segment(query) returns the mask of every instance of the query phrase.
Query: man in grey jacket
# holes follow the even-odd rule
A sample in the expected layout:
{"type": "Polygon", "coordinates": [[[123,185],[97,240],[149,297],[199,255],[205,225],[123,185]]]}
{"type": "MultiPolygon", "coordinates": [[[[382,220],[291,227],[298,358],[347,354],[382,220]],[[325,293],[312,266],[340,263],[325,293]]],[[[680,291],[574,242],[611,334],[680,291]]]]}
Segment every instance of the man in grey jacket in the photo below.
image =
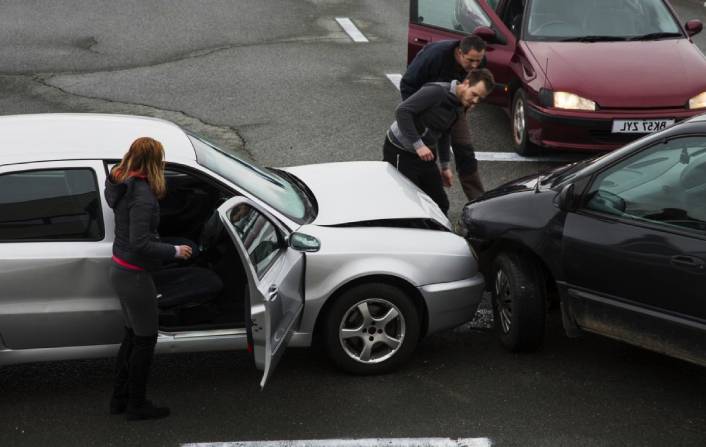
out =
{"type": "MultiPolygon", "coordinates": [[[[400,82],[400,90],[403,101],[408,98],[429,82],[450,82],[455,79],[461,82],[468,72],[474,69],[484,68],[486,61],[486,43],[479,37],[475,35],[470,35],[459,41],[453,40],[433,42],[427,45],[420,51],[409,65],[400,82]]],[[[456,168],[462,188],[468,199],[473,200],[485,191],[478,173],[478,166],[470,136],[469,117],[467,113],[463,118],[458,120],[451,133],[451,143],[453,147],[456,168]]]]}
{"type": "Polygon", "coordinates": [[[450,155],[449,139],[451,130],[459,119],[463,119],[467,111],[494,89],[494,80],[492,74],[486,69],[471,70],[463,81],[440,82],[428,83],[399,105],[396,111],[396,120],[388,129],[383,149],[383,160],[392,164],[435,201],[444,213],[448,212],[449,202],[443,186],[449,187],[453,178],[449,165],[450,155]],[[440,164],[438,167],[435,158],[439,159],[440,164]]]}

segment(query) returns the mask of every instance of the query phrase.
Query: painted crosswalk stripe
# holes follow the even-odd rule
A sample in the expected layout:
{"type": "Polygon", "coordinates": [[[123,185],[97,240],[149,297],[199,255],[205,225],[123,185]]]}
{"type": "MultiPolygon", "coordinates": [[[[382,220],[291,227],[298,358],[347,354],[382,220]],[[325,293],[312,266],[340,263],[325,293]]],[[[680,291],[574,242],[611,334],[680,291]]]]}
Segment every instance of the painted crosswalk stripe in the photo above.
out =
{"type": "Polygon", "coordinates": [[[492,441],[488,438],[460,438],[456,439],[446,438],[371,438],[367,439],[339,439],[317,440],[291,440],[269,441],[249,441],[182,444],[182,447],[383,447],[488,447],[492,446],[492,441]]]}
{"type": "Polygon", "coordinates": [[[369,42],[368,40],[349,18],[343,17],[339,17],[335,19],[343,29],[351,38],[355,42],[369,42]]]}

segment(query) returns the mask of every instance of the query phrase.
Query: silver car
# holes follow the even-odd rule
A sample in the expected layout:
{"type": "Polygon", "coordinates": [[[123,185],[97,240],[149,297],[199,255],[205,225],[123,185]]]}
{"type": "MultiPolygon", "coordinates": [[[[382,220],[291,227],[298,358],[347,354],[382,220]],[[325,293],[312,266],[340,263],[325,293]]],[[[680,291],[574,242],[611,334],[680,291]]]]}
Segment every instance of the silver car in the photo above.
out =
{"type": "MultiPolygon", "coordinates": [[[[167,197],[161,201],[161,237],[193,239],[200,252],[191,262],[218,277],[218,291],[200,294],[196,283],[159,297],[160,323],[157,352],[251,349],[264,386],[286,346],[309,346],[318,340],[334,363],[346,371],[363,374],[390,371],[408,359],[421,336],[464,323],[474,316],[485,284],[473,254],[465,240],[452,232],[451,224],[430,199],[388,164],[381,162],[348,162],[263,170],[168,122],[145,117],[84,114],[47,114],[0,117],[0,364],[108,356],[114,354],[121,339],[123,322],[119,303],[107,280],[114,232],[114,218],[102,192],[106,175],[136,137],[149,136],[162,142],[166,151],[167,197]]],[[[178,263],[163,268],[182,268],[178,263]]]]}

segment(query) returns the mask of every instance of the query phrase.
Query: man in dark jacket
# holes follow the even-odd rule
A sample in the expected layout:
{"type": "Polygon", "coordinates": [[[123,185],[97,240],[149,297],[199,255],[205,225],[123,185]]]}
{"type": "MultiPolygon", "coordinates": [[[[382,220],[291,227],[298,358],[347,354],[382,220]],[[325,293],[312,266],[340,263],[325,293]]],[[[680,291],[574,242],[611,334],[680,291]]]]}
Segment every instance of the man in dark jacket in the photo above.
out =
{"type": "MultiPolygon", "coordinates": [[[[474,69],[483,68],[486,62],[485,56],[486,44],[479,36],[471,35],[460,41],[450,40],[431,43],[424,47],[411,62],[401,80],[400,85],[401,96],[404,101],[418,91],[425,84],[429,82],[441,82],[462,81],[468,72],[474,69]]],[[[478,174],[478,165],[470,138],[469,118],[467,114],[458,120],[451,132],[451,142],[456,163],[456,167],[463,190],[469,200],[476,198],[485,190],[478,174]]]]}
{"type": "Polygon", "coordinates": [[[486,69],[471,70],[462,83],[454,80],[449,83],[441,82],[428,83],[413,95],[401,103],[396,110],[396,120],[388,129],[383,149],[383,160],[393,165],[433,199],[444,213],[448,212],[449,202],[443,186],[450,186],[453,177],[448,166],[450,158],[449,137],[451,130],[459,119],[463,119],[469,110],[490,92],[494,87],[493,75],[486,69]],[[436,158],[440,159],[440,168],[436,163],[436,158]]]}

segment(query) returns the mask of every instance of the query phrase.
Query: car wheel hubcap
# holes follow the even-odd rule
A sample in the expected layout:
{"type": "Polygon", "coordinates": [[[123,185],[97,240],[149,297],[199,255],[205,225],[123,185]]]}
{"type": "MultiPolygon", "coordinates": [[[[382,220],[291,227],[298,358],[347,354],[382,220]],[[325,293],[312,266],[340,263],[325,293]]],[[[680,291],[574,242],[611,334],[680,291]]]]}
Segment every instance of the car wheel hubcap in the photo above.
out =
{"type": "Polygon", "coordinates": [[[522,100],[518,100],[516,104],[513,119],[514,136],[516,144],[520,145],[523,141],[525,130],[524,104],[522,100]]]}
{"type": "Polygon", "coordinates": [[[512,295],[508,278],[502,269],[499,269],[496,274],[495,286],[496,302],[500,325],[503,332],[506,334],[510,332],[512,311],[512,295]]]}
{"type": "Polygon", "coordinates": [[[339,340],[346,354],[353,359],[361,363],[370,364],[380,363],[394,356],[401,347],[404,341],[406,325],[404,317],[397,307],[389,301],[378,298],[370,298],[361,301],[350,307],[345,313],[339,327],[339,340]]]}

